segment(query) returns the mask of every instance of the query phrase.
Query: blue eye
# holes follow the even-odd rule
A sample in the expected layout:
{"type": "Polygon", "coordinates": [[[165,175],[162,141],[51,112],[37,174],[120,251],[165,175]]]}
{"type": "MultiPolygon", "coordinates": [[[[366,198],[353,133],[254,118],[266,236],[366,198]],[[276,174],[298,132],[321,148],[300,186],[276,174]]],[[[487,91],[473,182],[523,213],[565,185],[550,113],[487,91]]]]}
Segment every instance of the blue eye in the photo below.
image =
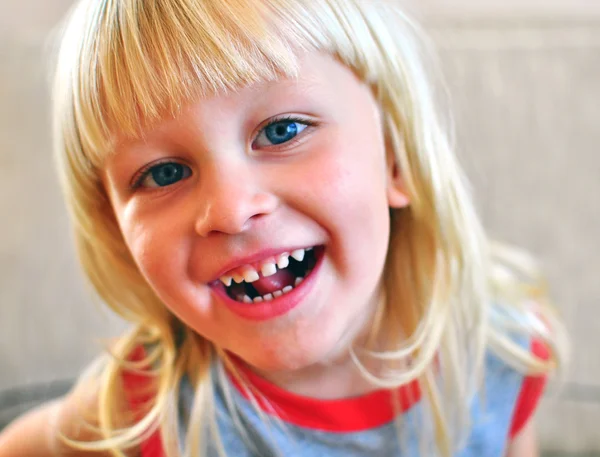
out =
{"type": "Polygon", "coordinates": [[[143,171],[140,177],[134,182],[134,188],[141,187],[148,188],[165,187],[176,183],[181,180],[191,176],[191,171],[188,166],[175,162],[165,162],[150,167],[143,171]]]}
{"type": "Polygon", "coordinates": [[[280,145],[289,142],[309,126],[313,124],[312,122],[306,120],[294,119],[283,119],[272,122],[261,130],[254,143],[255,146],[261,147],[265,147],[273,145],[280,145]]]}

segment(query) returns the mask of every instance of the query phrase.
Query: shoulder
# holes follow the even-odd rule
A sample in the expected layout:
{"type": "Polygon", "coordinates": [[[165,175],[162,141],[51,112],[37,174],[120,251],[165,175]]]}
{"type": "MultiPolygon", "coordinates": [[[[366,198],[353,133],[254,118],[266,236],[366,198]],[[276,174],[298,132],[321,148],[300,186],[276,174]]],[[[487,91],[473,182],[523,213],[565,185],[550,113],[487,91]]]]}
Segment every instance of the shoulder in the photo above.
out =
{"type": "MultiPolygon", "coordinates": [[[[110,417],[112,430],[124,430],[135,425],[136,419],[130,392],[131,386],[129,376],[129,371],[122,367],[109,355],[104,362],[90,368],[87,374],[80,379],[68,395],[61,399],[57,420],[57,436],[61,435],[70,440],[82,443],[94,443],[104,439],[98,428],[100,424],[100,417],[104,414],[110,417]],[[113,376],[108,376],[110,383],[105,385],[106,373],[110,374],[112,369],[113,376]],[[113,362],[117,364],[108,369],[113,362]]],[[[112,456],[113,452],[83,451],[78,451],[77,456],[112,456]]],[[[138,445],[125,450],[125,457],[136,457],[140,455],[138,445]]],[[[116,345],[116,340],[112,340],[107,347],[107,353],[112,354],[116,345]]],[[[68,444],[59,438],[62,447],[67,448],[72,454],[74,448],[68,448],[68,444]]],[[[137,356],[135,352],[125,358],[129,360],[136,360],[137,356]]]]}
{"type": "MultiPolygon", "coordinates": [[[[100,382],[96,379],[90,379],[79,383],[69,394],[60,401],[60,405],[57,411],[56,434],[62,448],[66,448],[73,452],[71,448],[59,438],[59,434],[70,440],[86,443],[102,440],[102,436],[96,428],[99,424],[99,418],[101,413],[99,397],[100,393],[100,382]]],[[[132,426],[131,414],[128,413],[128,407],[121,381],[117,380],[110,392],[114,399],[115,408],[111,415],[115,430],[132,426]]],[[[101,453],[96,451],[80,451],[80,456],[108,456],[113,454],[109,452],[101,453]]],[[[126,456],[133,457],[138,455],[137,451],[133,449],[126,452],[126,456]]]]}
{"type": "MultiPolygon", "coordinates": [[[[531,374],[525,376],[522,381],[520,391],[514,408],[509,436],[511,439],[519,435],[530,421],[536,411],[544,392],[547,381],[547,375],[543,374],[535,375],[531,374]]],[[[532,339],[530,345],[532,354],[536,357],[543,360],[547,360],[550,355],[548,347],[540,340],[536,339],[532,339]]]]}
{"type": "Polygon", "coordinates": [[[542,308],[533,300],[529,300],[526,305],[521,308],[510,306],[501,306],[497,305],[492,307],[492,326],[496,326],[493,331],[500,339],[496,338],[495,350],[493,354],[491,348],[488,352],[486,368],[491,371],[491,378],[489,382],[497,388],[501,390],[503,380],[495,383],[493,377],[501,377],[498,373],[513,373],[512,377],[518,380],[518,391],[513,403],[514,405],[510,430],[510,438],[516,436],[527,424],[536,410],[543,395],[554,357],[551,353],[550,346],[538,335],[550,333],[550,327],[546,324],[542,308]],[[542,365],[547,365],[546,369],[539,369],[542,365]]]}
{"type": "MultiPolygon", "coordinates": [[[[94,430],[94,426],[98,424],[98,384],[90,380],[78,383],[72,391],[63,397],[47,403],[24,415],[11,424],[4,430],[0,439],[0,457],[11,457],[21,455],[35,455],[39,457],[56,457],[64,455],[69,455],[79,457],[107,457],[114,455],[108,451],[102,452],[89,450],[77,449],[66,443],[63,438],[83,443],[90,443],[102,439],[101,435],[94,430]]],[[[138,453],[135,449],[125,453],[126,457],[137,457],[138,453]]],[[[121,415],[115,414],[116,419],[121,415]]]]}
{"type": "MultiPolygon", "coordinates": [[[[504,358],[489,350],[486,357],[485,378],[482,404],[484,412],[483,416],[488,423],[492,417],[496,430],[505,430],[506,439],[510,441],[522,432],[532,419],[543,395],[547,381],[547,374],[531,374],[524,370],[516,368],[504,358]]],[[[550,354],[547,347],[540,339],[530,338],[518,343],[528,350],[532,357],[546,360],[550,354]]]]}

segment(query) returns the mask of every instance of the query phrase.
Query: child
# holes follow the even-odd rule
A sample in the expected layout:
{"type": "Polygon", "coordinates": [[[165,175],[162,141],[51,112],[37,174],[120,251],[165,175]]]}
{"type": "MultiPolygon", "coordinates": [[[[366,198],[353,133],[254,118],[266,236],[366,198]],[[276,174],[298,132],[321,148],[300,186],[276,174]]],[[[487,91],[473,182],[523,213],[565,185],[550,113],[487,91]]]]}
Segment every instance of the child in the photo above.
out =
{"type": "Polygon", "coordinates": [[[22,419],[5,433],[3,455],[75,455],[154,456],[419,456],[531,456],[536,454],[531,418],[546,375],[561,363],[561,333],[526,257],[489,241],[482,230],[434,104],[417,40],[418,31],[392,0],[83,0],[72,13],[62,41],[54,95],[58,166],[73,219],[80,261],[101,299],[133,325],[70,395],[22,419]]]}

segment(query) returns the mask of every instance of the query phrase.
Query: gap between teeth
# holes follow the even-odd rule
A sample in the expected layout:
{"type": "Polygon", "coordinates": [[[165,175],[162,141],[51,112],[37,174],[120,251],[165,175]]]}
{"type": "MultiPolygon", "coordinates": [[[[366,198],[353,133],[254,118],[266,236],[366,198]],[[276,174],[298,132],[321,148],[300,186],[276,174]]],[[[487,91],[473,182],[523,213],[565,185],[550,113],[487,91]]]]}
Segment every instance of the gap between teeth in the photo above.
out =
{"type": "Polygon", "coordinates": [[[266,301],[270,301],[283,295],[288,293],[300,284],[301,284],[304,278],[298,277],[294,281],[294,286],[290,285],[284,287],[283,289],[272,292],[274,293],[269,293],[263,296],[259,296],[252,299],[247,295],[237,297],[237,301],[239,301],[247,304],[254,303],[261,303],[266,301]]]}
{"type": "MultiPolygon", "coordinates": [[[[305,249],[299,249],[295,250],[290,253],[284,253],[275,258],[275,262],[267,262],[261,266],[260,270],[263,277],[268,277],[274,275],[278,269],[283,269],[289,267],[289,256],[300,262],[304,260],[305,254],[313,249],[312,247],[305,249]]],[[[231,276],[221,276],[220,281],[227,287],[231,286],[232,281],[239,284],[243,282],[251,283],[257,281],[260,277],[257,270],[252,267],[245,267],[241,272],[241,274],[235,274],[231,276]]]]}

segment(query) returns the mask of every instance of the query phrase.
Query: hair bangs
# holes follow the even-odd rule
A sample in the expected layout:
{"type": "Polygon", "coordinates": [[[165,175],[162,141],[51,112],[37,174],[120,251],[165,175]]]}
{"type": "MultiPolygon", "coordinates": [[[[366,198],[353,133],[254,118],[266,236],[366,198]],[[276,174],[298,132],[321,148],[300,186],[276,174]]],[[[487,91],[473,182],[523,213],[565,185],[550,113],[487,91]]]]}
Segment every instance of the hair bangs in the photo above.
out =
{"type": "Polygon", "coordinates": [[[80,19],[72,18],[71,25],[78,29],[71,37],[73,47],[79,42],[80,50],[71,54],[71,68],[78,68],[72,84],[75,123],[87,158],[98,167],[111,149],[111,139],[115,133],[135,138],[160,118],[176,115],[185,104],[206,96],[238,89],[257,82],[296,76],[299,66],[298,57],[302,52],[316,50],[334,55],[364,76],[372,71],[376,45],[364,20],[361,4],[352,0],[277,0],[249,2],[241,0],[186,0],[180,1],[105,0],[81,3],[80,19]],[[352,37],[358,34],[364,37],[362,49],[358,50],[352,37]]]}
{"type": "Polygon", "coordinates": [[[310,12],[297,0],[280,0],[276,2],[249,2],[238,0],[201,1],[189,0],[180,2],[131,0],[111,1],[89,2],[79,19],[71,21],[79,28],[72,38],[82,48],[70,54],[72,67],[71,75],[74,119],[83,150],[94,165],[99,166],[111,148],[111,139],[115,133],[129,137],[136,137],[160,118],[175,115],[186,103],[212,94],[228,92],[257,82],[296,76],[299,52],[323,48],[323,35],[311,26],[310,12]]]}

